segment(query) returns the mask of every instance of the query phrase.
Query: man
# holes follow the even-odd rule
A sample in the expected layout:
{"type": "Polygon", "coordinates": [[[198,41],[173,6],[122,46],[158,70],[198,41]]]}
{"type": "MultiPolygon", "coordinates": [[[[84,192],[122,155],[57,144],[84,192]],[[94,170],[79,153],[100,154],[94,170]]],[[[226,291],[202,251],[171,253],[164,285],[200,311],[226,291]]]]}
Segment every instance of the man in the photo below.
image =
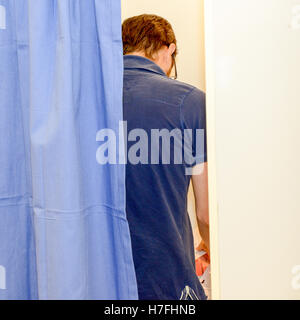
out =
{"type": "MultiPolygon", "coordinates": [[[[206,299],[205,294],[195,272],[195,261],[192,230],[187,210],[187,195],[190,179],[189,170],[191,166],[200,167],[200,173],[192,176],[199,230],[205,246],[209,248],[208,203],[205,131],[205,94],[194,87],[169,78],[174,65],[177,52],[175,35],[169,22],[162,18],[154,15],[141,15],[125,20],[122,27],[124,51],[124,119],[127,123],[129,133],[135,129],[143,129],[147,134],[147,145],[152,151],[138,163],[132,163],[129,157],[126,169],[126,207],[132,242],[133,254],[138,286],[139,298],[143,300],[162,299],[206,299]],[[192,133],[190,144],[194,163],[187,157],[180,163],[174,159],[184,153],[184,146],[179,152],[175,142],[182,142],[186,129],[192,133]],[[180,132],[170,138],[169,151],[164,150],[163,145],[159,145],[159,155],[155,155],[155,144],[152,139],[157,133],[157,129],[167,132],[180,132]],[[204,130],[204,139],[196,142],[196,129],[204,130]],[[203,152],[196,154],[197,145],[202,144],[203,152]],[[172,157],[169,164],[166,155],[172,157]]],[[[132,146],[135,139],[128,139],[128,151],[132,146]]]]}

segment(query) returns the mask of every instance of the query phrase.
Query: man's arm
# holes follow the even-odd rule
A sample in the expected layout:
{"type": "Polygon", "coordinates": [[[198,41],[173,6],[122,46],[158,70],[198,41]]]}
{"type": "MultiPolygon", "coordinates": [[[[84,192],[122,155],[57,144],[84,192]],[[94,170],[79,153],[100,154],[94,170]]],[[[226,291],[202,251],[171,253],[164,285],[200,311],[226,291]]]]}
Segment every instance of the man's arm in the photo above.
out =
{"type": "Polygon", "coordinates": [[[209,219],[208,196],[208,177],[207,162],[196,165],[194,168],[195,175],[192,175],[192,181],[195,199],[195,205],[198,224],[200,235],[209,252],[210,247],[209,238],[209,219]]]}

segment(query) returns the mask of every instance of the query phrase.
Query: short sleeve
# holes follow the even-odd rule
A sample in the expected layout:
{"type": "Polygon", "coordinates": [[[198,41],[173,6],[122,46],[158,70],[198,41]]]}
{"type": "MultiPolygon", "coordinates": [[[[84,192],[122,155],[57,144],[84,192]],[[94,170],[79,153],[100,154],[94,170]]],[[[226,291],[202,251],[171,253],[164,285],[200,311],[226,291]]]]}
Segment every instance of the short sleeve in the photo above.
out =
{"type": "Polygon", "coordinates": [[[184,98],[181,107],[181,121],[184,132],[184,156],[185,162],[187,166],[193,166],[197,164],[202,163],[207,161],[207,150],[206,117],[206,100],[205,93],[194,87],[184,98]]]}

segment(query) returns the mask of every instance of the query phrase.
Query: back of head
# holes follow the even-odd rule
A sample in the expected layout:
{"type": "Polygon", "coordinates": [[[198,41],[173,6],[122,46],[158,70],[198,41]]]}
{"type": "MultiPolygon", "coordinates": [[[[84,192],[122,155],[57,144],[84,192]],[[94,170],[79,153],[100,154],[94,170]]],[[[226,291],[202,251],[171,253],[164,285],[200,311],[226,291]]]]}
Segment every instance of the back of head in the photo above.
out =
{"type": "MultiPolygon", "coordinates": [[[[170,23],[165,19],[159,16],[155,15],[147,14],[136,16],[127,19],[123,22],[122,29],[123,47],[123,51],[124,55],[129,54],[133,52],[139,52],[145,55],[148,59],[154,60],[154,55],[164,46],[168,47],[172,44],[177,44],[176,38],[172,27],[170,23]]],[[[174,53],[175,57],[177,53],[177,48],[174,53]]]]}

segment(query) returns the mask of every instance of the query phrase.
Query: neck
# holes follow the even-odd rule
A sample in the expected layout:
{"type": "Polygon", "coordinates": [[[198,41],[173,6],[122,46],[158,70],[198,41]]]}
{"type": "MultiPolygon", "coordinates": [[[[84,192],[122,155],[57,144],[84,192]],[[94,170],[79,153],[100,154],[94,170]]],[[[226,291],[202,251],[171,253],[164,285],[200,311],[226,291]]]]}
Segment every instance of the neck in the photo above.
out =
{"type": "Polygon", "coordinates": [[[136,51],[132,52],[125,55],[133,55],[143,57],[150,60],[159,66],[165,73],[166,74],[167,74],[166,70],[165,70],[163,65],[160,64],[159,61],[146,57],[144,53],[139,51],[136,51]]]}
{"type": "Polygon", "coordinates": [[[147,58],[143,52],[136,51],[132,52],[125,55],[131,55],[140,56],[146,58],[147,58]]]}

